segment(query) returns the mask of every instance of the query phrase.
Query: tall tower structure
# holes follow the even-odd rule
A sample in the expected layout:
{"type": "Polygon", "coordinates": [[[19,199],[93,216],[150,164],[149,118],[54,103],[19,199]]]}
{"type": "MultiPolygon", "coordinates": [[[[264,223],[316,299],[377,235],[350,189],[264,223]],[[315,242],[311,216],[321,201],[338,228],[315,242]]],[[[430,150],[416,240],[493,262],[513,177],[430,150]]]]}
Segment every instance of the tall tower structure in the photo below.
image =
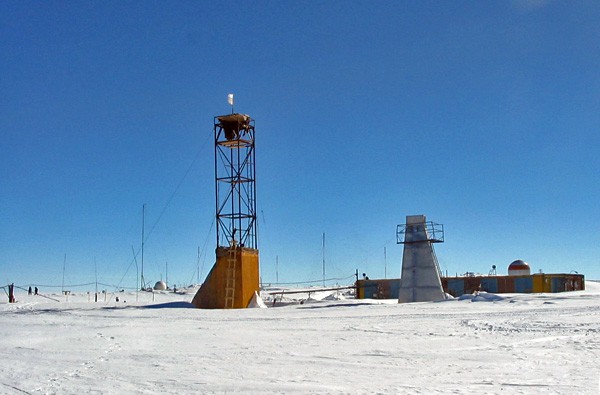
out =
{"type": "Polygon", "coordinates": [[[231,114],[215,117],[214,125],[215,147],[215,186],[216,198],[217,246],[238,246],[257,249],[257,238],[255,172],[255,136],[254,120],[245,114],[231,114]]]}
{"type": "Polygon", "coordinates": [[[233,113],[227,115],[215,116],[214,122],[215,172],[216,230],[217,243],[215,264],[192,302],[197,308],[246,308],[259,288],[259,267],[257,237],[257,228],[255,174],[255,133],[254,120],[246,114],[233,113]]]}
{"type": "Polygon", "coordinates": [[[433,301],[445,300],[445,296],[441,282],[441,275],[433,244],[444,242],[444,234],[443,225],[426,221],[425,215],[412,215],[406,217],[406,223],[397,226],[397,242],[404,245],[399,294],[399,303],[433,301]]]}

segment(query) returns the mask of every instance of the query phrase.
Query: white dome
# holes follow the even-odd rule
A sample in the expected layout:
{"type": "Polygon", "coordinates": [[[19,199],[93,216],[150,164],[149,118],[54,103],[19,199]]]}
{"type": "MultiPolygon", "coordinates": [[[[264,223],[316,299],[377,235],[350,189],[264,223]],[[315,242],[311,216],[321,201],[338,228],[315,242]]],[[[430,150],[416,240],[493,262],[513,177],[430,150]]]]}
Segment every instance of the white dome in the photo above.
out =
{"type": "Polygon", "coordinates": [[[167,288],[167,287],[166,283],[162,281],[158,281],[154,286],[154,290],[166,290],[167,288]]]}
{"type": "Polygon", "coordinates": [[[522,260],[515,260],[509,265],[508,270],[508,275],[514,275],[512,276],[523,275],[530,275],[531,271],[530,267],[528,263],[522,260]]]}

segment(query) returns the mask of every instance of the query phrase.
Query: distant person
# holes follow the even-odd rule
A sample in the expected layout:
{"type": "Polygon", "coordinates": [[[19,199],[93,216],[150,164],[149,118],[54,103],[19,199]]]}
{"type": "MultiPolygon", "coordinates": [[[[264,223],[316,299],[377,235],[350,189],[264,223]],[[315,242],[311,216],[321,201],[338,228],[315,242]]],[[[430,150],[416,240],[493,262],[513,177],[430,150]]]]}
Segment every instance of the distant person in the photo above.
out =
{"type": "Polygon", "coordinates": [[[14,295],[14,283],[12,283],[8,285],[9,297],[9,303],[15,303],[16,301],[14,295]]]}
{"type": "Polygon", "coordinates": [[[35,287],[34,290],[34,294],[37,295],[38,295],[38,287],[35,287]]]}
{"type": "Polygon", "coordinates": [[[32,295],[32,288],[33,287],[29,286],[28,291],[28,295],[32,295]]]}

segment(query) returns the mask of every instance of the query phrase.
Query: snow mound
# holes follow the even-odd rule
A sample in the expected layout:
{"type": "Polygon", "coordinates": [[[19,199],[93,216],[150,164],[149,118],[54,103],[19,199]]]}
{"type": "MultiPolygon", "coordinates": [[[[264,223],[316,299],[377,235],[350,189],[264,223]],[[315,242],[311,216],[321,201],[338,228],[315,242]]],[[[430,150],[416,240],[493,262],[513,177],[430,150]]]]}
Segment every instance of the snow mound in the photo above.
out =
{"type": "Polygon", "coordinates": [[[458,300],[469,300],[472,302],[492,302],[504,300],[505,298],[495,294],[484,292],[476,292],[478,293],[470,294],[465,294],[459,297],[458,300]]]}
{"type": "Polygon", "coordinates": [[[337,292],[329,295],[322,299],[323,300],[329,301],[333,301],[346,300],[346,297],[342,294],[337,292]]]}
{"type": "Polygon", "coordinates": [[[266,304],[264,302],[257,292],[255,291],[254,295],[248,306],[248,308],[267,308],[266,304]]]}
{"type": "Polygon", "coordinates": [[[586,290],[585,291],[589,293],[600,293],[600,281],[596,280],[586,280],[585,285],[586,290]]]}

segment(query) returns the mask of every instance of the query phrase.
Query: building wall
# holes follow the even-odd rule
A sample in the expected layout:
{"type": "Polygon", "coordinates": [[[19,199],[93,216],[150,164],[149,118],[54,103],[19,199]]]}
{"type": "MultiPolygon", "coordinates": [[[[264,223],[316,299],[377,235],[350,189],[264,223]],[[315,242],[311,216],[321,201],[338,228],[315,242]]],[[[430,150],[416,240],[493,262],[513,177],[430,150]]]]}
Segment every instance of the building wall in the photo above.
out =
{"type": "MultiPolygon", "coordinates": [[[[582,290],[586,289],[584,275],[578,274],[535,274],[527,276],[484,276],[462,277],[442,277],[441,280],[444,291],[449,294],[456,297],[465,294],[470,294],[476,291],[483,291],[493,293],[553,293],[582,290]]],[[[400,279],[374,279],[372,280],[360,280],[356,281],[358,299],[395,299],[399,297],[400,279]]]]}
{"type": "Polygon", "coordinates": [[[493,293],[554,293],[581,290],[585,290],[585,283],[584,276],[579,274],[532,274],[534,275],[511,276],[488,276],[466,277],[446,277],[442,278],[442,283],[446,292],[454,296],[459,296],[463,294],[469,294],[478,290],[493,293]]]}
{"type": "Polygon", "coordinates": [[[399,294],[400,284],[400,279],[377,279],[373,280],[359,280],[356,282],[357,290],[356,294],[358,299],[397,299],[399,294]]]}

